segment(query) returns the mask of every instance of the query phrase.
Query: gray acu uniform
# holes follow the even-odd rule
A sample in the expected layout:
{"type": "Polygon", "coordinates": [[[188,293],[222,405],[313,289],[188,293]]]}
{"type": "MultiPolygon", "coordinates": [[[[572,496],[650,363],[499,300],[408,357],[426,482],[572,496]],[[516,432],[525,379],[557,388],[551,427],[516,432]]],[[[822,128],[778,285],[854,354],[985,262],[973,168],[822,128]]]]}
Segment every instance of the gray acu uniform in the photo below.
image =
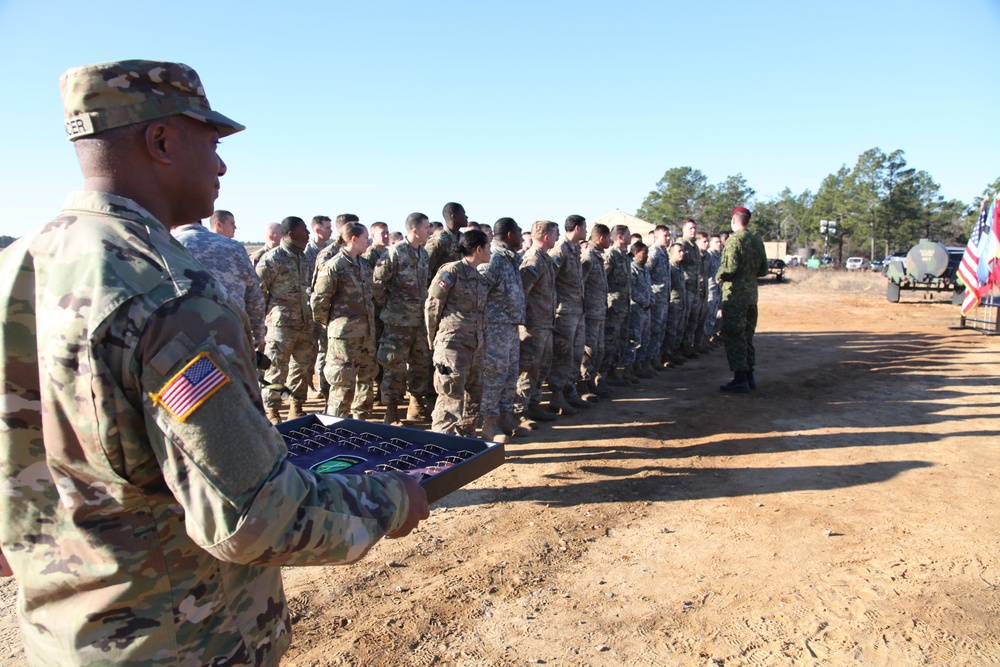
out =
{"type": "Polygon", "coordinates": [[[477,270],[464,261],[445,263],[434,277],[429,288],[425,311],[428,339],[433,349],[434,385],[438,395],[432,415],[432,431],[470,436],[474,431],[482,395],[482,374],[483,346],[487,285],[477,270]]]}
{"type": "Polygon", "coordinates": [[[342,251],[322,266],[317,274],[312,301],[313,312],[317,323],[326,328],[327,342],[327,357],[323,371],[330,388],[327,409],[328,413],[338,416],[348,416],[348,405],[351,412],[364,413],[371,410],[373,401],[373,383],[376,373],[374,334],[375,328],[371,280],[367,266],[361,258],[352,258],[342,251]]]}
{"type": "Polygon", "coordinates": [[[537,246],[533,246],[523,255],[520,271],[525,297],[525,323],[520,329],[520,373],[517,390],[519,407],[523,407],[530,403],[540,403],[542,394],[541,384],[549,374],[552,358],[552,337],[556,306],[554,264],[547,254],[537,246]]]}
{"type": "Polygon", "coordinates": [[[384,373],[381,385],[382,399],[385,404],[400,401],[408,388],[410,395],[421,397],[430,394],[431,357],[424,315],[424,308],[428,293],[429,271],[429,258],[423,247],[414,247],[407,240],[392,246],[376,263],[374,273],[374,294],[376,307],[381,309],[382,332],[379,340],[377,357],[384,373]]]}
{"type": "Polygon", "coordinates": [[[602,367],[605,351],[605,324],[607,313],[608,282],[601,254],[593,249],[589,249],[581,258],[581,282],[583,286],[585,325],[585,338],[584,353],[581,363],[581,378],[586,381],[594,380],[602,367]]]}
{"type": "Polygon", "coordinates": [[[581,258],[581,250],[579,244],[562,237],[550,252],[555,268],[555,278],[557,305],[553,334],[553,344],[552,363],[548,378],[551,387],[562,388],[574,385],[579,378],[585,343],[585,328],[581,258]]]}
{"type": "MultiPolygon", "coordinates": [[[[297,251],[286,238],[281,243],[262,257],[256,268],[265,300],[267,332],[265,340],[265,353],[271,360],[272,364],[264,376],[268,384],[285,384],[295,400],[303,401],[307,398],[308,379],[316,354],[315,327],[309,302],[312,264],[303,252],[297,251]],[[290,368],[290,362],[294,357],[296,364],[290,368]]],[[[281,402],[280,394],[266,389],[264,399],[269,405],[278,406],[281,402]]]]}
{"type": "Polygon", "coordinates": [[[490,262],[479,267],[488,287],[484,374],[481,414],[485,417],[495,417],[502,413],[513,411],[520,364],[520,350],[519,327],[525,320],[525,300],[523,284],[519,271],[520,257],[500,242],[494,240],[490,262]]]}
{"type": "Polygon", "coordinates": [[[253,345],[256,349],[263,350],[265,341],[264,310],[264,299],[259,280],[243,244],[211,231],[199,223],[174,228],[171,233],[223,286],[236,307],[246,313],[249,319],[253,345]]]}
{"type": "Polygon", "coordinates": [[[653,298],[649,277],[649,269],[647,265],[632,261],[630,268],[632,280],[630,286],[629,343],[623,362],[626,366],[646,361],[649,345],[649,334],[650,312],[652,308],[653,298]]]}

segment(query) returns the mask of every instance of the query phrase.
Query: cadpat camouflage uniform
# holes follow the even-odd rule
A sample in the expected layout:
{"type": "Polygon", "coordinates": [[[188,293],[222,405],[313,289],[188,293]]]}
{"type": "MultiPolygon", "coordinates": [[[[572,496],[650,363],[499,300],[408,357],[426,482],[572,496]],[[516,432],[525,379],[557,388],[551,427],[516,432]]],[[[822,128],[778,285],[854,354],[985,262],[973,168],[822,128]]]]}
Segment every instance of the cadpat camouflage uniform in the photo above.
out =
{"type": "Polygon", "coordinates": [[[723,247],[720,267],[715,278],[722,285],[722,325],[721,332],[730,369],[735,372],[753,370],[756,365],[755,351],[753,341],[757,320],[757,278],[768,275],[766,253],[762,240],[747,229],[741,229],[734,232],[723,247]]]}
{"type": "Polygon", "coordinates": [[[672,357],[674,362],[677,362],[677,355],[680,351],[684,330],[684,313],[687,300],[683,269],[679,264],[670,263],[670,297],[667,321],[665,329],[663,345],[661,352],[664,357],[672,357]]]}
{"type": "Polygon", "coordinates": [[[479,412],[482,395],[482,381],[483,345],[487,285],[477,270],[464,261],[445,263],[430,283],[425,312],[428,340],[433,350],[434,384],[438,396],[432,415],[432,430],[437,432],[472,436],[479,412]]]}
{"type": "Polygon", "coordinates": [[[594,382],[602,368],[605,354],[605,325],[608,308],[608,283],[603,258],[597,250],[590,248],[581,256],[581,278],[584,289],[585,337],[584,355],[581,362],[581,378],[589,383],[594,382]]]}
{"type": "Polygon", "coordinates": [[[695,331],[697,327],[699,311],[701,307],[702,254],[695,240],[690,238],[684,238],[682,242],[684,253],[681,263],[684,277],[685,289],[684,329],[681,341],[681,350],[687,354],[694,353],[695,338],[695,331]]]}
{"type": "Polygon", "coordinates": [[[607,305],[607,318],[605,324],[605,356],[602,371],[605,375],[621,363],[627,346],[630,302],[631,261],[624,251],[611,247],[606,252],[604,258],[604,267],[606,272],[608,288],[607,305]]]}
{"type": "Polygon", "coordinates": [[[392,475],[323,477],[289,464],[282,440],[263,416],[244,319],[231,309],[214,279],[139,205],[128,199],[93,192],[71,194],[59,218],[0,253],[0,340],[3,432],[0,436],[0,475],[8,491],[0,495],[0,541],[18,579],[21,638],[31,663],[61,665],[137,664],[151,666],[189,664],[276,665],[290,642],[291,625],[282,587],[280,565],[309,565],[356,561],[382,536],[403,524],[408,507],[404,485],[392,475]],[[200,401],[184,403],[171,393],[190,380],[204,391],[200,401]]]}
{"type": "Polygon", "coordinates": [[[374,335],[375,328],[371,278],[365,262],[359,257],[352,258],[343,250],[319,268],[311,300],[312,310],[317,323],[325,328],[327,340],[327,355],[323,373],[331,388],[326,407],[328,414],[344,417],[367,418],[373,406],[373,382],[377,371],[374,335]]]}

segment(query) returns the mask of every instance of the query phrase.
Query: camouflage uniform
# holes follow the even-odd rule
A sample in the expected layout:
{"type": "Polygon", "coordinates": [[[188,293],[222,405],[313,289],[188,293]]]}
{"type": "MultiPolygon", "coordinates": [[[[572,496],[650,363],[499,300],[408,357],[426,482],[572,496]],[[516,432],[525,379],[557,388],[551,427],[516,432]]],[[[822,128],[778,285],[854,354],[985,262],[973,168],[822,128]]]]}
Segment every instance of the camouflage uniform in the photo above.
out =
{"type": "Polygon", "coordinates": [[[602,371],[604,375],[622,362],[628,339],[630,296],[631,261],[624,251],[611,247],[605,252],[604,265],[607,276],[608,291],[607,304],[607,318],[605,324],[605,354],[602,371]]]}
{"type": "Polygon", "coordinates": [[[572,394],[576,394],[575,383],[579,380],[580,368],[584,352],[585,338],[585,328],[580,245],[564,237],[559,239],[549,254],[554,263],[557,305],[553,333],[552,365],[549,374],[549,383],[558,389],[572,388],[572,394]]]}
{"type": "Polygon", "coordinates": [[[247,314],[250,324],[253,344],[256,349],[263,350],[265,341],[264,312],[264,300],[258,277],[242,244],[219,234],[214,233],[199,223],[174,228],[171,233],[223,286],[236,305],[247,314]]]}
{"type": "Polygon", "coordinates": [[[59,218],[0,253],[0,384],[3,388],[0,439],[0,541],[17,578],[22,642],[32,665],[277,665],[290,640],[291,626],[278,566],[356,562],[384,533],[396,530],[405,520],[409,505],[403,484],[392,475],[318,475],[290,464],[282,440],[264,417],[243,315],[233,311],[214,278],[171,238],[164,226],[133,200],[90,191],[70,195],[59,218]],[[218,383],[187,409],[164,394],[194,362],[217,372],[218,383]]]}
{"type": "Polygon", "coordinates": [[[623,365],[630,366],[645,359],[649,347],[650,325],[650,314],[653,304],[653,297],[649,275],[649,267],[645,264],[640,265],[633,260],[630,266],[631,278],[630,293],[629,342],[623,361],[623,365]]]}
{"type": "Polygon", "coordinates": [[[722,323],[721,332],[730,368],[734,372],[752,370],[756,364],[753,342],[757,319],[757,278],[768,274],[765,249],[762,240],[746,228],[733,233],[723,247],[720,267],[715,278],[722,285],[722,323]]]}
{"type": "Polygon", "coordinates": [[[552,337],[556,306],[554,263],[536,244],[524,253],[519,270],[525,295],[525,323],[520,328],[519,367],[520,371],[517,389],[517,402],[519,412],[530,403],[540,403],[542,395],[541,385],[548,376],[552,360],[552,337]]]}
{"type": "Polygon", "coordinates": [[[581,362],[581,378],[586,381],[594,381],[602,367],[605,354],[605,325],[607,314],[608,284],[602,256],[597,250],[591,248],[581,257],[581,281],[584,293],[585,337],[584,355],[581,362]]]}
{"type": "Polygon", "coordinates": [[[435,276],[440,268],[446,263],[461,260],[462,256],[458,246],[459,236],[452,232],[447,227],[440,232],[430,237],[426,243],[425,248],[428,255],[430,276],[435,276]]]}
{"type": "Polygon", "coordinates": [[[519,327],[525,320],[525,300],[523,283],[519,271],[520,257],[501,242],[493,241],[490,262],[478,267],[488,287],[487,306],[487,322],[485,332],[485,349],[484,376],[481,413],[484,417],[494,417],[513,411],[520,366],[520,350],[519,327]]]}
{"type": "MultiPolygon", "coordinates": [[[[277,247],[266,253],[256,267],[265,299],[267,332],[266,336],[265,353],[271,360],[271,366],[265,373],[265,381],[272,385],[284,384],[292,394],[293,400],[302,402],[307,398],[308,380],[316,355],[315,325],[309,303],[309,293],[312,265],[305,253],[294,248],[290,239],[285,237],[277,247]],[[294,367],[289,364],[293,357],[296,361],[294,367]]],[[[277,407],[281,405],[281,396],[277,391],[265,390],[264,399],[267,404],[277,407]]]]}
{"type": "Polygon", "coordinates": [[[429,258],[423,247],[415,247],[406,240],[389,248],[388,252],[378,260],[374,270],[374,294],[376,307],[381,306],[382,334],[378,346],[378,360],[384,372],[381,388],[383,404],[401,401],[407,388],[412,396],[423,397],[430,393],[431,357],[424,317],[424,309],[428,291],[429,258]]]}
{"type": "Polygon", "coordinates": [[[708,291],[709,267],[710,261],[707,250],[701,254],[701,259],[698,286],[697,312],[692,314],[692,317],[696,318],[691,340],[691,345],[695,348],[702,346],[708,309],[708,291]]]}
{"type": "Polygon", "coordinates": [[[680,349],[684,331],[684,307],[687,300],[683,269],[680,264],[670,263],[670,298],[667,321],[665,329],[663,345],[661,352],[664,357],[674,356],[680,349]]]}
{"type": "Polygon", "coordinates": [[[379,260],[387,256],[389,249],[387,245],[380,248],[372,244],[360,257],[368,264],[370,272],[374,272],[375,269],[379,260]]]}
{"type": "Polygon", "coordinates": [[[327,339],[327,355],[323,373],[330,386],[327,408],[328,413],[336,416],[365,418],[373,406],[373,383],[376,373],[374,332],[375,328],[371,278],[363,259],[351,257],[342,251],[319,268],[311,301],[314,318],[319,325],[325,327],[327,339]]]}
{"type": "Polygon", "coordinates": [[[265,245],[255,251],[249,255],[249,258],[253,267],[255,268],[265,253],[273,248],[269,248],[265,245]]]}
{"type": "MultiPolygon", "coordinates": [[[[378,247],[372,244],[360,257],[367,265],[368,273],[371,278],[374,274],[374,270],[379,260],[387,255],[388,251],[388,246],[378,247]]],[[[377,299],[375,302],[375,341],[377,349],[383,336],[384,326],[381,316],[382,310],[382,306],[377,299]]],[[[377,367],[376,384],[376,388],[381,392],[380,384],[384,377],[383,372],[383,367],[379,363],[377,367]]]]}
{"type": "Polygon", "coordinates": [[[666,249],[654,244],[650,247],[647,265],[649,267],[651,287],[653,295],[653,306],[650,312],[650,343],[643,361],[651,361],[657,354],[661,356],[666,329],[670,300],[670,268],[669,253],[666,249]]]}
{"type": "Polygon", "coordinates": [[[685,286],[685,303],[681,344],[681,349],[686,352],[692,351],[694,346],[694,337],[700,305],[700,284],[702,267],[702,254],[694,239],[684,238],[682,242],[684,254],[681,264],[683,271],[685,286]]]}
{"type": "Polygon", "coordinates": [[[721,253],[710,250],[706,253],[708,257],[707,310],[703,337],[702,342],[707,343],[710,337],[716,336],[719,332],[718,328],[721,321],[719,314],[722,293],[721,286],[717,280],[716,275],[721,265],[721,253]]]}
{"type": "Polygon", "coordinates": [[[425,311],[428,340],[433,350],[434,384],[438,396],[432,416],[432,430],[436,432],[467,435],[474,433],[482,396],[482,382],[483,346],[487,284],[478,271],[464,261],[445,263],[430,283],[425,311]]]}

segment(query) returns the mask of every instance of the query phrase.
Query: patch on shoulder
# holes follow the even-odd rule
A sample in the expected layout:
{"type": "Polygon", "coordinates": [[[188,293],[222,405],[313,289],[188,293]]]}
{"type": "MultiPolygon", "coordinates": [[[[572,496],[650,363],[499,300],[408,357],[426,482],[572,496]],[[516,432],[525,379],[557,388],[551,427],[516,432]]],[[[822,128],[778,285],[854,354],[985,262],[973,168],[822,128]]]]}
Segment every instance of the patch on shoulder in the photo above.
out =
{"type": "Polygon", "coordinates": [[[443,289],[449,286],[454,284],[455,278],[453,274],[449,272],[446,272],[441,274],[437,282],[438,286],[443,289]]]}
{"type": "Polygon", "coordinates": [[[151,399],[162,406],[177,420],[183,422],[210,397],[230,380],[211,358],[205,350],[199,354],[175,375],[169,379],[158,393],[150,395],[151,399]]]}

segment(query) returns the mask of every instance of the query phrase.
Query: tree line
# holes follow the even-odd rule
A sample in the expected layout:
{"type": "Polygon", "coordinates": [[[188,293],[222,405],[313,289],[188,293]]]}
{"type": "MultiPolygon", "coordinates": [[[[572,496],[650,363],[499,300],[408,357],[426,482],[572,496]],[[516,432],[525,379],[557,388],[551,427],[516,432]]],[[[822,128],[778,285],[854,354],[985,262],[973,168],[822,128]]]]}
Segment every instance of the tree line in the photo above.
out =
{"type": "Polygon", "coordinates": [[[975,223],[981,200],[1000,190],[1000,177],[971,202],[944,199],[939,187],[928,172],[908,166],[902,150],[885,153],[877,147],[861,153],[852,169],[843,164],[838,171],[825,177],[815,193],[809,190],[797,194],[786,188],[771,198],[759,199],[742,174],[728,177],[720,183],[712,185],[700,170],[690,167],[679,167],[668,170],[645,199],[635,215],[655,224],[675,226],[689,216],[709,231],[728,230],[731,209],[736,206],[748,206],[753,212],[753,227],[766,241],[786,241],[791,253],[800,248],[823,249],[824,239],[820,232],[820,219],[837,221],[837,231],[829,237],[831,252],[840,259],[852,255],[882,257],[893,251],[906,251],[921,238],[929,238],[950,246],[964,246],[975,223]]]}

